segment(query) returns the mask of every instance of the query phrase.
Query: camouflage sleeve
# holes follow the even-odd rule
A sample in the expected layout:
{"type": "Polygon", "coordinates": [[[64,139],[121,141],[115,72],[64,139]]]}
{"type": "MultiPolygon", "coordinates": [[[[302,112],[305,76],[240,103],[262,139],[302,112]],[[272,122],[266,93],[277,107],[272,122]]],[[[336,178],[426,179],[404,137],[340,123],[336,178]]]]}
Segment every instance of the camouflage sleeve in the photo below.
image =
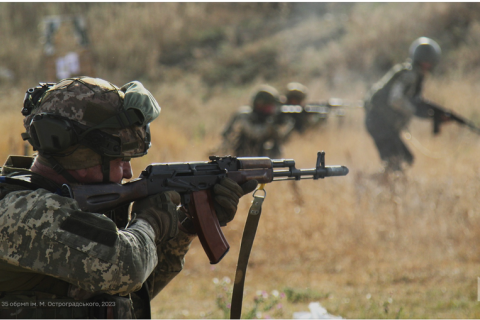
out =
{"type": "Polygon", "coordinates": [[[196,237],[196,235],[189,235],[179,230],[179,234],[175,238],[164,244],[157,246],[158,264],[150,276],[147,280],[148,287],[149,289],[150,299],[152,299],[176,276],[180,273],[184,265],[184,258],[189,249],[192,242],[196,237]]]}
{"type": "Polygon", "coordinates": [[[235,123],[237,122],[238,118],[238,114],[234,114],[230,119],[228,123],[225,126],[222,132],[222,136],[225,138],[227,138],[231,132],[235,123]]]}
{"type": "Polygon", "coordinates": [[[415,92],[415,88],[416,76],[413,71],[408,71],[401,74],[392,86],[389,96],[389,105],[394,109],[408,116],[413,115],[416,109],[411,100],[415,92]]]}
{"type": "Polygon", "coordinates": [[[278,127],[276,131],[278,136],[280,140],[285,140],[290,134],[291,133],[295,126],[295,120],[291,117],[286,117],[278,127]]]}
{"type": "Polygon", "coordinates": [[[127,294],[139,289],[157,263],[157,257],[154,241],[154,231],[148,223],[140,220],[130,228],[119,231],[111,220],[100,214],[84,212],[79,209],[75,200],[50,193],[42,188],[35,191],[10,192],[0,203],[0,258],[8,263],[37,273],[44,274],[63,280],[91,292],[105,292],[111,294],[127,294]]]}

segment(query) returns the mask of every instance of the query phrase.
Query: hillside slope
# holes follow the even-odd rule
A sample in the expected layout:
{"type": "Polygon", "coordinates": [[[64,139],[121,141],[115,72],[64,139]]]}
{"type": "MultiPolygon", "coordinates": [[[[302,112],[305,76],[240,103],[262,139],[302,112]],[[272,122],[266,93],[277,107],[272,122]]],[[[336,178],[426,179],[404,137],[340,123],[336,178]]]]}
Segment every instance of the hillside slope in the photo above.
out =
{"type": "Polygon", "coordinates": [[[317,77],[328,78],[330,85],[336,86],[342,73],[372,81],[396,62],[406,58],[409,44],[418,36],[430,36],[441,44],[444,55],[439,71],[474,72],[480,61],[477,53],[480,43],[479,31],[480,4],[474,3],[117,3],[0,3],[0,29],[2,36],[0,55],[2,67],[10,69],[15,75],[16,81],[41,81],[43,76],[42,20],[47,16],[80,14],[86,18],[91,50],[95,57],[95,64],[98,75],[120,83],[134,78],[146,81],[163,82],[181,81],[189,75],[199,75],[206,86],[235,86],[248,84],[260,79],[274,83],[297,77],[305,82],[317,77]]]}

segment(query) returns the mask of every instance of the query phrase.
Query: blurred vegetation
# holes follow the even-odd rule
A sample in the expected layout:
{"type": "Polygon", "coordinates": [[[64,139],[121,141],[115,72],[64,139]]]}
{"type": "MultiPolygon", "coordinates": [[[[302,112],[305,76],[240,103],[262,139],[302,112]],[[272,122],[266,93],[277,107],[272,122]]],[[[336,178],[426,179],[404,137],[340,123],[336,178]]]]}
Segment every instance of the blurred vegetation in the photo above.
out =
{"type": "Polygon", "coordinates": [[[1,67],[9,69],[15,76],[15,83],[26,79],[31,83],[43,80],[42,20],[47,16],[81,14],[86,18],[97,74],[116,83],[123,83],[132,79],[160,82],[181,81],[190,74],[199,75],[206,86],[235,86],[249,84],[258,79],[275,83],[278,79],[298,78],[304,81],[321,76],[329,79],[329,84],[333,86],[346,77],[360,77],[372,82],[393,64],[406,58],[409,44],[418,36],[429,36],[440,43],[444,53],[438,72],[474,72],[480,62],[478,51],[480,44],[480,3],[289,3],[0,3],[0,33],[2,40],[0,51],[1,67]]]}

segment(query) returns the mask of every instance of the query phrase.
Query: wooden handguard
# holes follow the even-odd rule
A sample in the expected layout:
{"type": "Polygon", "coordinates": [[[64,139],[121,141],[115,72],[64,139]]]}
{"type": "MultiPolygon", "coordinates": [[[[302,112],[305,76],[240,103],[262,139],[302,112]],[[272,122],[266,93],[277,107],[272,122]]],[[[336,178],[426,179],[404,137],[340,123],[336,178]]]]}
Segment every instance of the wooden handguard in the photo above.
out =
{"type": "Polygon", "coordinates": [[[197,233],[203,248],[209,259],[211,264],[217,264],[226,254],[229,250],[230,246],[225,238],[221,228],[213,206],[213,202],[210,190],[202,190],[191,193],[191,200],[188,206],[188,209],[193,221],[197,233]]]}

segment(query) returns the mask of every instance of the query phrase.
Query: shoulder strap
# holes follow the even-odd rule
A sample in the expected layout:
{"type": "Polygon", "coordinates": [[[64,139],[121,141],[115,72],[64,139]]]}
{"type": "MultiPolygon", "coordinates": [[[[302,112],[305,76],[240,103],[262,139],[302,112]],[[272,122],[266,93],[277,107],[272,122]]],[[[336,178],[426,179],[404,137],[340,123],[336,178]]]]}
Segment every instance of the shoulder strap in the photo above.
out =
{"type": "Polygon", "coordinates": [[[253,195],[254,199],[250,208],[245,225],[244,232],[242,238],[238,261],[237,266],[234,283],[231,301],[231,308],[230,319],[241,319],[241,314],[243,299],[244,286],[248,262],[253,244],[261,214],[263,202],[266,196],[266,192],[264,189],[264,184],[261,184],[253,195]],[[259,189],[264,192],[264,196],[257,196],[256,193],[259,189]]]}

